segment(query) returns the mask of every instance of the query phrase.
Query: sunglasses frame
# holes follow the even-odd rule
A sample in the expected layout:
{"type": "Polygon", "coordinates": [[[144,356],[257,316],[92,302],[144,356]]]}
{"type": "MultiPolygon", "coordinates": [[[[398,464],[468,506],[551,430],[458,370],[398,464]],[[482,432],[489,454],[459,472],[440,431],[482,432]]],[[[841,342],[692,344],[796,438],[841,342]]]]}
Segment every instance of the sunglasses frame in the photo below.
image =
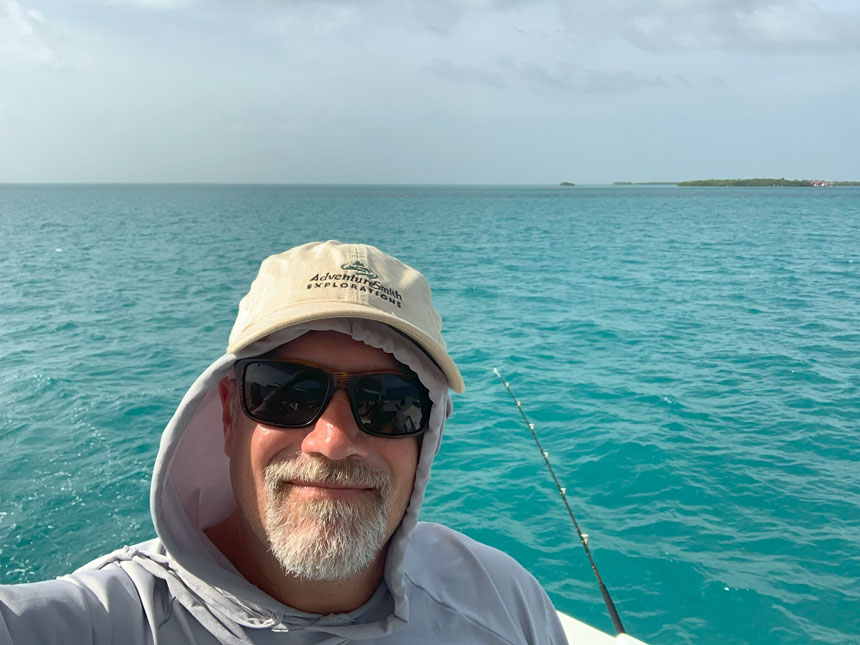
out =
{"type": "Polygon", "coordinates": [[[433,404],[430,398],[428,390],[413,371],[407,368],[350,372],[329,369],[321,366],[302,362],[253,357],[236,360],[233,367],[239,389],[239,396],[243,412],[252,420],[270,427],[289,429],[307,428],[315,423],[322,415],[329,405],[334,394],[339,389],[345,389],[352,413],[357,426],[363,433],[373,436],[389,438],[414,437],[422,435],[427,429],[433,404]],[[249,411],[246,398],[245,376],[247,365],[257,363],[276,365],[292,365],[317,371],[327,376],[326,389],[321,400],[320,407],[310,420],[301,424],[283,424],[260,418],[249,411]],[[420,394],[419,401],[424,423],[421,428],[413,432],[393,434],[373,431],[366,428],[361,420],[356,401],[356,382],[363,377],[384,374],[396,375],[417,386],[420,394]]]}

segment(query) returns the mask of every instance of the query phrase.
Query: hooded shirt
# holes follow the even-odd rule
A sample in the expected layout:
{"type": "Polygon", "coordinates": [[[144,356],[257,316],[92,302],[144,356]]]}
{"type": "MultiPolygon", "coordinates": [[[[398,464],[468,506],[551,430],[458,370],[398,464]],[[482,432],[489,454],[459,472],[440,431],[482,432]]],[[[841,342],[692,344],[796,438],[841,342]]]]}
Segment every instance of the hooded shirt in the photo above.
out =
{"type": "Polygon", "coordinates": [[[280,330],[234,354],[228,352],[209,366],[189,389],[163,433],[153,473],[150,503],[157,538],[112,552],[57,580],[0,587],[0,643],[21,645],[121,643],[125,645],[238,643],[332,645],[353,642],[372,644],[469,643],[543,644],[567,642],[556,612],[541,585],[510,556],[438,524],[417,522],[433,459],[440,446],[443,426],[452,409],[446,378],[422,350],[403,335],[382,323],[359,319],[329,319],[280,330]],[[354,611],[324,615],[307,613],[284,605],[249,582],[207,537],[204,531],[217,525],[236,508],[224,446],[218,384],[239,358],[261,355],[312,330],[335,330],[390,354],[414,371],[429,391],[432,404],[428,430],[423,435],[410,503],[388,545],[383,577],[372,596],[354,611]]]}

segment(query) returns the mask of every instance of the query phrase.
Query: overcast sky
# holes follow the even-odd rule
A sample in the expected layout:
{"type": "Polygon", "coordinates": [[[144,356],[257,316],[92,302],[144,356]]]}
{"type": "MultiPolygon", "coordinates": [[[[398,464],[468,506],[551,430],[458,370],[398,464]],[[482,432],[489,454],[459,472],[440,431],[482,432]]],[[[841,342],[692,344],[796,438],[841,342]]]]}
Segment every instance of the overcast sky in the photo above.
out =
{"type": "Polygon", "coordinates": [[[860,0],[430,0],[419,2],[388,0],[0,0],[0,182],[179,182],[556,184],[762,176],[860,180],[860,0]]]}

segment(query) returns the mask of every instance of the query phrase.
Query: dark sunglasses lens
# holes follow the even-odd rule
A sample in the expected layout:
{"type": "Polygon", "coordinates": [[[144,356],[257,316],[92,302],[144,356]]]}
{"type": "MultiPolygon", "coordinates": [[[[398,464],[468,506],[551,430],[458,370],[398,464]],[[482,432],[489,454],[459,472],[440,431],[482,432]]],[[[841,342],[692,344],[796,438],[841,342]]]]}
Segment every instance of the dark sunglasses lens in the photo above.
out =
{"type": "Polygon", "coordinates": [[[380,435],[401,435],[416,434],[426,429],[429,418],[429,397],[425,388],[418,382],[397,374],[377,374],[360,377],[352,386],[353,404],[360,423],[367,432],[380,435]]]}
{"type": "Polygon", "coordinates": [[[257,420],[277,426],[294,427],[301,427],[310,423],[316,416],[323,404],[327,388],[328,377],[322,372],[313,368],[281,362],[251,362],[246,365],[244,376],[244,401],[247,413],[257,420]]]}

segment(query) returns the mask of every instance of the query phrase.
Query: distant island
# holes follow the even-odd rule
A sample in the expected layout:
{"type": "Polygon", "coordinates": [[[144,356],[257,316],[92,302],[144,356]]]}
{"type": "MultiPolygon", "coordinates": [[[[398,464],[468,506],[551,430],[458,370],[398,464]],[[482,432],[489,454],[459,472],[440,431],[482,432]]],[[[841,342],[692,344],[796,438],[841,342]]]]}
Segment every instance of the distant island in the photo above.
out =
{"type": "Polygon", "coordinates": [[[570,187],[575,186],[575,184],[570,182],[562,181],[560,184],[560,186],[566,187],[570,187]]]}
{"type": "Polygon", "coordinates": [[[677,186],[736,186],[759,187],[819,187],[842,186],[855,186],[860,185],[860,182],[854,181],[848,182],[802,179],[804,180],[788,180],[784,178],[754,178],[750,179],[715,179],[688,181],[678,183],[677,186]]]}
{"type": "Polygon", "coordinates": [[[751,179],[713,179],[676,182],[629,182],[621,181],[613,182],[613,185],[675,185],[685,187],[785,187],[822,187],[845,186],[860,186],[860,181],[834,181],[805,179],[801,180],[788,180],[784,178],[753,178],[751,179]]]}

